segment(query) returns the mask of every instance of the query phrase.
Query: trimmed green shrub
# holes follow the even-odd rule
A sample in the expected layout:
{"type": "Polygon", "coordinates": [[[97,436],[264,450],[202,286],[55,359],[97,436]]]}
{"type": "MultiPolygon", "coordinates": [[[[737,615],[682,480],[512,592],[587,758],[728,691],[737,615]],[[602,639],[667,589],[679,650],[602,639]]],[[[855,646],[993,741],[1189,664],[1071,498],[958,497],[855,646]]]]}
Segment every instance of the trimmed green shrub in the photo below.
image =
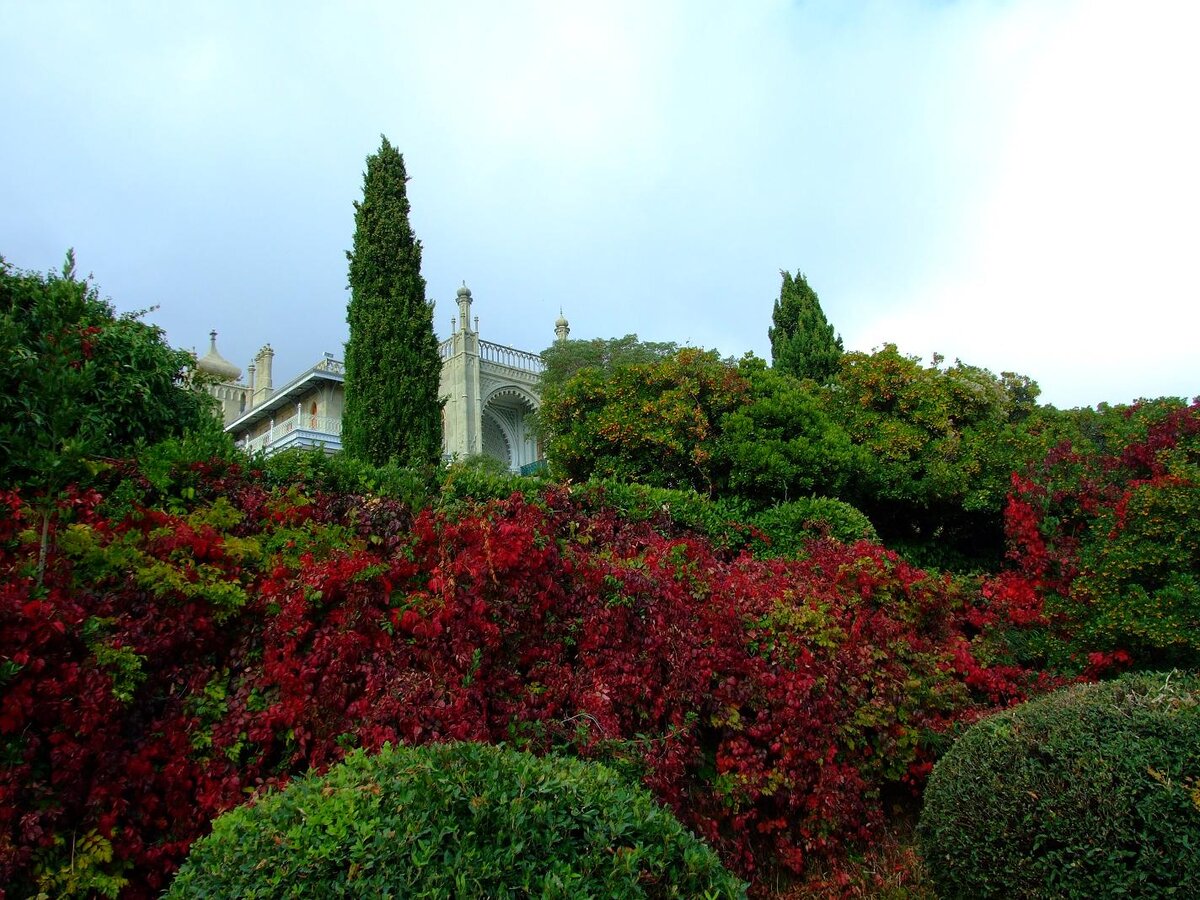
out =
{"type": "Polygon", "coordinates": [[[856,508],[842,501],[830,498],[812,497],[779,504],[755,515],[751,520],[752,524],[761,531],[767,540],[755,540],[752,549],[756,557],[792,557],[802,550],[805,543],[813,539],[829,537],[845,543],[852,543],[861,539],[877,541],[878,537],[869,519],[856,508]]]}
{"type": "Polygon", "coordinates": [[[441,472],[440,496],[437,501],[442,509],[453,509],[464,504],[508,499],[516,491],[532,500],[549,484],[541,474],[523,475],[509,472],[502,462],[496,459],[480,455],[455,461],[441,472]]]}
{"type": "Polygon", "coordinates": [[[660,533],[689,530],[706,536],[722,549],[740,549],[746,542],[748,529],[742,524],[746,517],[746,504],[735,500],[714,500],[692,489],[665,488],[613,479],[593,479],[578,486],[577,500],[587,509],[611,508],[630,522],[651,522],[660,533]]]}
{"type": "Polygon", "coordinates": [[[320,448],[291,448],[260,459],[267,484],[279,487],[294,487],[306,492],[313,491],[377,496],[399,500],[414,510],[428,505],[437,471],[433,469],[425,471],[391,462],[378,466],[342,453],[329,454],[320,448]]]}
{"type": "Polygon", "coordinates": [[[721,866],[718,858],[648,794],[604,766],[575,759],[544,757],[484,744],[459,743],[416,747],[385,747],[375,756],[356,751],[322,777],[311,775],[217,819],[211,835],[197,842],[169,890],[168,898],[219,897],[260,898],[396,897],[413,898],[534,896],[549,897],[745,897],[745,886],[721,866]]]}
{"type": "Polygon", "coordinates": [[[1018,897],[1200,896],[1200,676],[1176,673],[1132,675],[1112,682],[1071,687],[983,720],[968,730],[935,767],[928,784],[918,831],[921,851],[935,887],[942,898],[1018,897]]]}

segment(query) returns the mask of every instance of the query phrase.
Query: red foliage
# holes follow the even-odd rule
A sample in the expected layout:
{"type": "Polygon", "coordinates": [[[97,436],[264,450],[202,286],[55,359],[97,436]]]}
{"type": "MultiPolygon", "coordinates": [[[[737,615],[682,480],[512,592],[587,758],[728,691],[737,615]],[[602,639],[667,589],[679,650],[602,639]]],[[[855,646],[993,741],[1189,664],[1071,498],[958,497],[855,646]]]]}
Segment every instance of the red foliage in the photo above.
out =
{"type": "Polygon", "coordinates": [[[635,774],[743,873],[777,866],[796,872],[878,832],[886,787],[920,787],[932,760],[927,738],[1048,684],[1029,670],[982,665],[970,638],[990,615],[1020,624],[1042,614],[1036,600],[1019,584],[993,583],[986,598],[913,568],[877,545],[816,541],[802,563],[730,558],[694,535],[667,535],[604,511],[584,515],[563,488],[530,502],[518,495],[452,517],[428,510],[416,516],[390,501],[271,496],[235,471],[207,471],[205,497],[224,496],[241,518],[224,529],[181,513],[136,507],[118,519],[107,517],[99,494],[72,499],[86,540],[53,556],[42,590],[31,579],[36,547],[21,538],[25,512],[13,494],[0,495],[0,883],[31,886],[39,859],[61,838],[94,830],[112,841],[117,871],[127,863],[130,898],[156,895],[210,820],[261,787],[339,760],[349,747],[451,740],[503,741],[601,759],[635,774]],[[234,608],[212,585],[244,590],[245,604],[234,608]]]}
{"type": "Polygon", "coordinates": [[[1130,666],[1192,666],[1200,649],[1192,585],[1200,574],[1200,550],[1191,538],[1200,491],[1200,401],[1190,405],[1161,401],[1130,407],[1108,421],[1108,429],[1091,443],[1081,435],[1075,444],[1061,443],[1025,476],[1014,475],[1005,518],[1011,568],[988,581],[983,592],[995,610],[1013,626],[1046,630],[1039,646],[1044,665],[1090,678],[1106,677],[1130,666]]]}

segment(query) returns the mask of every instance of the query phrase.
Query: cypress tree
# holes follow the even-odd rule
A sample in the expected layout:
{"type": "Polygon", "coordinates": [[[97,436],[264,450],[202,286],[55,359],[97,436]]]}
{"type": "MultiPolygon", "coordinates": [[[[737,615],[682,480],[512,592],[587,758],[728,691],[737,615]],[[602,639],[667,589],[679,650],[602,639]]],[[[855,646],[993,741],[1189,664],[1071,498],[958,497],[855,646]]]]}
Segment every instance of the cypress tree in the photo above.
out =
{"type": "Polygon", "coordinates": [[[824,315],[817,295],[800,271],[794,276],[783,270],[780,297],[775,301],[772,318],[774,325],[769,330],[773,366],[780,371],[801,378],[811,378],[822,383],[829,381],[837,373],[843,349],[842,341],[824,315]]]}
{"type": "Polygon", "coordinates": [[[439,391],[441,366],[430,304],[425,297],[426,284],[421,274],[421,246],[410,226],[406,187],[407,177],[402,155],[383,137],[379,151],[367,159],[362,201],[355,203],[355,231],[352,251],[348,252],[351,297],[347,312],[349,339],[346,349],[345,403],[342,424],[343,448],[352,456],[379,466],[393,459],[407,465],[426,465],[438,461],[441,451],[441,402],[439,391]]]}

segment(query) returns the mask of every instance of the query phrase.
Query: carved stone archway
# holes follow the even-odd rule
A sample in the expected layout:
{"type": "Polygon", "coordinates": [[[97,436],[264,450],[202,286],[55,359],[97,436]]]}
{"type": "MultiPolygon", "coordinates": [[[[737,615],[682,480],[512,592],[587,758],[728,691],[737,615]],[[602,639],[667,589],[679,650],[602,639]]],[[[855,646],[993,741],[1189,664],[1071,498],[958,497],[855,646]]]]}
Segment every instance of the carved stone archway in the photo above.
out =
{"type": "Polygon", "coordinates": [[[533,425],[533,414],[538,407],[537,397],[519,385],[508,384],[494,388],[483,403],[483,453],[498,459],[511,471],[518,471],[523,467],[538,461],[539,457],[537,440],[533,425]]]}

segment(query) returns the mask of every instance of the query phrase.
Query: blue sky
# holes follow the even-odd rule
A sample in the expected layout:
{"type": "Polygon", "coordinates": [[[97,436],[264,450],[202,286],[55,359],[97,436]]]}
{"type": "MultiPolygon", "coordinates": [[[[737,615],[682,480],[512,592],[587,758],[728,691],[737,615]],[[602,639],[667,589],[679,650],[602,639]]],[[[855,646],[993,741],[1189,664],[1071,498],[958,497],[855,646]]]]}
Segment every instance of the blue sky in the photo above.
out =
{"type": "Polygon", "coordinates": [[[0,68],[7,136],[0,144],[0,255],[23,269],[56,268],[68,246],[120,311],[148,308],[174,345],[204,350],[213,327],[223,354],[243,368],[262,343],[274,345],[276,384],[345,341],[346,261],[365,160],[384,133],[406,156],[412,212],[439,334],[447,335],[460,281],[471,286],[483,338],[536,351],[549,344],[560,306],[578,337],[640,336],[768,357],[767,329],[781,269],[804,271],[848,349],[869,350],[889,341],[926,360],[933,354],[1036,378],[1046,401],[1065,407],[1200,393],[1200,295],[1193,269],[1200,256],[1200,127],[1195,94],[1200,81],[1200,3],[1046,0],[935,2],[617,2],[77,3],[0,1],[0,68]]]}

